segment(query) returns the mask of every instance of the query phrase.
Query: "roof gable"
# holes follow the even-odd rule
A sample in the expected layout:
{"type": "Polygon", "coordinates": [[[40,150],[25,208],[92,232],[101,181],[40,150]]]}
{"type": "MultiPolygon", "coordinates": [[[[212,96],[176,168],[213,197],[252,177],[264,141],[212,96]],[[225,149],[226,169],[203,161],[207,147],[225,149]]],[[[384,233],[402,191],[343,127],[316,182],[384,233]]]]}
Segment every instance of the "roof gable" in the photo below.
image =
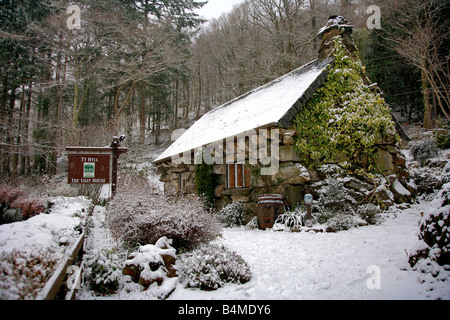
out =
{"type": "Polygon", "coordinates": [[[327,66],[332,62],[331,58],[320,62],[316,60],[301,67],[269,83],[253,90],[241,96],[210,111],[201,118],[162,154],[154,162],[162,162],[176,155],[231,137],[236,136],[251,130],[271,126],[288,127],[292,119],[320,86],[324,83],[328,74],[327,66]]]}

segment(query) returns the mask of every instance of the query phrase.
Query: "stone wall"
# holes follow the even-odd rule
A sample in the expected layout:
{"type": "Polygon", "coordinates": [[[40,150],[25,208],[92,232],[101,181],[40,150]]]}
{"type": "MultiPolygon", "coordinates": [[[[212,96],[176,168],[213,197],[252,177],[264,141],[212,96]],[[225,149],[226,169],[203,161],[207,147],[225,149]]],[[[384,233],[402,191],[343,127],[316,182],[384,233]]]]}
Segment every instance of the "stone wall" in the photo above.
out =
{"type": "MultiPolygon", "coordinates": [[[[325,180],[329,174],[336,174],[336,172],[326,172],[327,165],[317,170],[308,169],[301,164],[300,158],[294,150],[294,138],[296,133],[294,129],[285,129],[273,127],[272,129],[279,130],[280,137],[279,146],[279,170],[271,176],[261,176],[262,165],[248,165],[249,153],[249,145],[248,140],[245,146],[245,150],[239,149],[236,142],[235,151],[245,151],[247,161],[245,166],[250,172],[250,187],[239,189],[227,189],[227,168],[225,164],[214,164],[212,170],[215,186],[216,209],[220,210],[233,202],[241,202],[250,217],[256,214],[259,196],[267,194],[282,194],[288,208],[294,208],[303,202],[306,193],[317,195],[317,190],[320,186],[319,182],[325,180]]],[[[414,193],[413,183],[409,181],[409,171],[405,168],[406,160],[397,148],[395,141],[387,141],[380,138],[377,145],[376,160],[381,176],[390,178],[384,180],[384,187],[380,189],[380,181],[369,181],[352,177],[346,185],[357,202],[366,203],[368,193],[372,192],[370,196],[374,203],[379,204],[386,208],[397,202],[407,202],[414,193]],[[403,186],[402,191],[408,190],[410,195],[398,191],[399,184],[403,186]],[[366,194],[358,189],[363,186],[366,194]]],[[[159,166],[161,174],[161,179],[165,184],[165,193],[170,194],[176,194],[181,192],[185,194],[196,194],[195,177],[195,165],[185,165],[164,164],[159,166]],[[184,190],[180,190],[182,176],[186,183],[184,190]]],[[[270,136],[270,129],[267,135],[266,139],[270,136]]],[[[224,147],[224,159],[226,159],[225,151],[224,147]]],[[[345,173],[340,177],[346,177],[345,173]]]]}
{"type": "Polygon", "coordinates": [[[165,194],[169,195],[184,194],[196,194],[195,173],[195,166],[191,165],[181,164],[179,165],[171,163],[164,163],[157,166],[160,174],[160,181],[164,183],[164,190],[165,194]],[[185,183],[183,190],[181,188],[182,179],[185,183]]]}

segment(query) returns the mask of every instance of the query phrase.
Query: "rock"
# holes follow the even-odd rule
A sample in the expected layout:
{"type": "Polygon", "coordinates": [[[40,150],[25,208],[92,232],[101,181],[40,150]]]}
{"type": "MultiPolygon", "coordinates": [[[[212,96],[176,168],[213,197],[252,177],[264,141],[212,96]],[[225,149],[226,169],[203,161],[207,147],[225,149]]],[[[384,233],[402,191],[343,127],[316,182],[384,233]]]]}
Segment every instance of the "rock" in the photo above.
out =
{"type": "Polygon", "coordinates": [[[348,188],[353,189],[357,191],[361,192],[362,189],[365,189],[366,191],[370,191],[374,189],[374,186],[360,180],[352,176],[348,176],[343,179],[343,180],[345,187],[348,188]]]}
{"type": "Polygon", "coordinates": [[[174,278],[178,277],[178,271],[176,267],[173,265],[171,264],[165,267],[167,267],[167,272],[166,274],[168,278],[174,278]]]}
{"type": "Polygon", "coordinates": [[[281,146],[279,151],[280,153],[280,162],[292,162],[292,161],[296,162],[300,162],[301,160],[300,156],[295,152],[293,145],[283,145],[285,146],[281,146]]]}
{"type": "Polygon", "coordinates": [[[133,282],[136,283],[140,282],[139,281],[141,270],[138,266],[132,265],[126,265],[123,269],[122,274],[123,272],[123,275],[129,276],[131,277],[133,282]]]}
{"type": "Polygon", "coordinates": [[[222,198],[223,197],[223,193],[226,189],[226,187],[223,183],[222,185],[217,186],[214,191],[214,195],[218,198],[222,198]]]}
{"type": "Polygon", "coordinates": [[[124,267],[122,271],[124,275],[130,276],[133,282],[142,285],[146,290],[155,283],[161,287],[169,279],[178,277],[178,272],[175,266],[176,260],[176,250],[171,246],[172,242],[166,236],[157,241],[155,245],[148,245],[140,247],[137,253],[135,253],[132,259],[128,260],[124,263],[124,267]]]}
{"type": "Polygon", "coordinates": [[[411,201],[412,194],[411,193],[408,189],[403,186],[399,180],[395,180],[391,185],[390,191],[391,190],[394,196],[395,202],[400,204],[403,203],[407,203],[411,201]]]}
{"type": "Polygon", "coordinates": [[[307,169],[299,165],[297,165],[292,162],[282,163],[276,174],[272,176],[273,183],[277,185],[282,184],[300,185],[310,181],[311,178],[307,169]]]}
{"type": "Polygon", "coordinates": [[[375,163],[378,169],[383,175],[388,175],[397,173],[396,172],[396,168],[392,154],[384,149],[378,148],[377,153],[376,151],[375,163]]]}
{"type": "Polygon", "coordinates": [[[406,184],[406,187],[411,194],[413,198],[414,197],[417,195],[418,188],[414,180],[410,179],[406,184]]]}
{"type": "Polygon", "coordinates": [[[176,262],[176,258],[174,256],[167,254],[162,254],[161,256],[164,262],[164,264],[167,268],[168,265],[174,265],[176,262]]]}
{"type": "Polygon", "coordinates": [[[387,185],[380,185],[380,186],[376,188],[371,197],[371,202],[375,204],[380,206],[380,208],[385,210],[394,205],[394,194],[385,186],[387,185]]]}

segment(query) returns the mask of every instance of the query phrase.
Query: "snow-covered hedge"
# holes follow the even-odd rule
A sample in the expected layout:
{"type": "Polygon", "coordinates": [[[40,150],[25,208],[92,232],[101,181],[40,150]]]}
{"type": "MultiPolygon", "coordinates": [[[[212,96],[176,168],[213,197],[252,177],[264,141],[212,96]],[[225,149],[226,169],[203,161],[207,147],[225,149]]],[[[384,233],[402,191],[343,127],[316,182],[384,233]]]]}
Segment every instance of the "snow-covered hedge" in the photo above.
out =
{"type": "Polygon", "coordinates": [[[119,191],[115,198],[109,204],[107,215],[107,222],[114,237],[123,241],[132,247],[139,245],[155,244],[160,238],[165,237],[172,239],[174,248],[193,249],[201,244],[212,240],[221,234],[221,228],[212,215],[197,197],[190,196],[170,197],[155,193],[150,186],[134,183],[119,191]]]}
{"type": "Polygon", "coordinates": [[[83,227],[92,205],[90,201],[84,197],[70,198],[57,197],[48,199],[53,204],[48,214],[41,214],[24,221],[7,224],[0,226],[0,300],[6,299],[10,300],[35,299],[60,263],[72,252],[72,247],[83,231],[83,227]]]}
{"type": "Polygon", "coordinates": [[[26,220],[48,210],[48,203],[41,198],[33,198],[28,196],[26,192],[22,188],[9,186],[10,185],[0,185],[0,224],[17,222],[19,221],[26,220]]]}
{"type": "Polygon", "coordinates": [[[235,252],[230,252],[227,248],[219,244],[212,243],[203,245],[199,248],[191,253],[183,255],[179,264],[180,280],[183,285],[187,288],[199,288],[208,291],[215,290],[222,287],[226,283],[232,283],[243,284],[251,280],[252,275],[249,265],[235,252]]]}
{"type": "Polygon", "coordinates": [[[11,252],[4,252],[0,253],[0,300],[33,300],[52,275],[57,262],[54,256],[44,251],[35,253],[33,252],[29,253],[15,250],[11,252]]]}
{"type": "Polygon", "coordinates": [[[242,226],[245,222],[245,213],[244,208],[242,204],[237,202],[233,202],[217,213],[216,215],[220,223],[225,227],[231,227],[242,226]]]}
{"type": "Polygon", "coordinates": [[[427,244],[429,248],[426,248],[425,253],[422,252],[423,257],[427,256],[440,265],[450,264],[450,183],[447,183],[432,202],[429,210],[423,217],[420,224],[420,240],[423,240],[427,244]]]}
{"type": "Polygon", "coordinates": [[[411,142],[410,147],[411,154],[416,161],[423,161],[432,157],[436,156],[438,153],[436,142],[435,140],[431,138],[427,138],[427,139],[411,142]]]}

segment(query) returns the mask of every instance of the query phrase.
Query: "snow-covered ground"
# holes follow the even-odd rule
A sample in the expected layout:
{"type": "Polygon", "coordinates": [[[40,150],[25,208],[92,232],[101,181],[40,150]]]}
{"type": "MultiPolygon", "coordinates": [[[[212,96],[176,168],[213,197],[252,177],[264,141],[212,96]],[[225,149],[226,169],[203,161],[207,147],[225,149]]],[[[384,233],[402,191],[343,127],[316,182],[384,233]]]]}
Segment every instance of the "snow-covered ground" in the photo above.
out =
{"type": "Polygon", "coordinates": [[[2,225],[0,227],[0,300],[34,299],[39,291],[45,284],[44,280],[49,278],[57,267],[59,262],[63,261],[71,252],[71,248],[81,234],[83,227],[92,205],[91,201],[84,197],[69,198],[65,197],[48,198],[48,201],[53,204],[48,214],[41,214],[25,221],[2,225]]]}
{"type": "MultiPolygon", "coordinates": [[[[403,210],[393,210],[380,225],[357,228],[337,233],[298,233],[252,230],[241,228],[224,229],[223,237],[217,240],[229,249],[238,253],[250,265],[253,276],[251,281],[243,285],[229,284],[215,291],[208,292],[197,289],[185,289],[179,283],[168,300],[337,300],[418,299],[423,300],[450,299],[450,272],[441,268],[439,276],[440,281],[427,274],[412,270],[408,263],[408,255],[413,253],[418,241],[418,225],[422,212],[427,211],[430,203],[424,202],[403,210]]],[[[102,208],[98,207],[94,211],[93,220],[95,221],[89,242],[91,248],[114,245],[108,238],[108,233],[100,230],[105,212],[102,208]]],[[[106,298],[109,299],[147,299],[152,296],[147,292],[136,292],[132,294],[119,293],[106,298]]],[[[99,299],[88,292],[83,292],[78,299],[99,299]]]]}
{"type": "Polygon", "coordinates": [[[428,203],[423,203],[387,216],[385,222],[378,226],[364,227],[336,233],[292,233],[254,230],[250,231],[241,228],[224,230],[223,243],[230,249],[241,255],[250,265],[254,278],[245,285],[229,285],[214,292],[204,292],[178,287],[169,299],[188,299],[285,300],[315,300],[344,299],[348,300],[371,299],[450,299],[450,272],[442,270],[440,276],[446,278],[447,282],[439,281],[426,274],[411,270],[407,262],[409,254],[413,252],[418,239],[418,223],[420,219],[420,213],[428,208],[428,203]],[[380,282],[380,289],[375,288],[378,274],[380,282]],[[425,278],[427,282],[421,283],[425,278]]]}

